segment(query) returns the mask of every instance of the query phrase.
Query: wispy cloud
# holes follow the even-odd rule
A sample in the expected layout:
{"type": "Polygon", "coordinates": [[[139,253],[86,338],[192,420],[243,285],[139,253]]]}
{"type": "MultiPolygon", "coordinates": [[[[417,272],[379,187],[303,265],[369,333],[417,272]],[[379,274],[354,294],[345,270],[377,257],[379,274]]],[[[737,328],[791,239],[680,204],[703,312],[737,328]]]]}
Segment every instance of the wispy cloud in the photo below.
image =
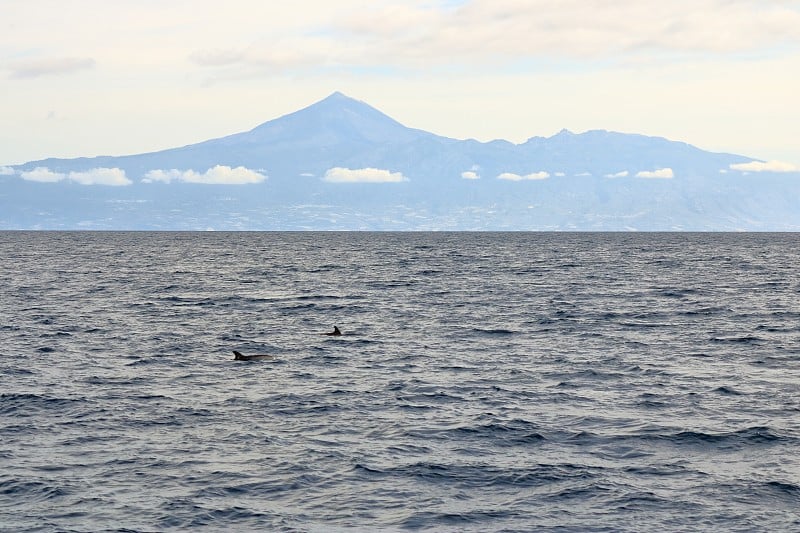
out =
{"type": "Polygon", "coordinates": [[[356,35],[368,36],[388,47],[407,50],[406,55],[418,60],[430,56],[435,62],[454,57],[484,59],[492,57],[519,58],[563,56],[580,59],[629,55],[642,51],[732,53],[772,46],[788,41],[799,42],[800,11],[795,2],[774,2],[767,4],[747,1],[711,0],[678,0],[662,3],[622,0],[614,2],[602,0],[472,0],[452,8],[429,9],[423,2],[412,8],[397,8],[399,21],[388,22],[381,8],[358,11],[344,26],[356,35]]]}
{"type": "Polygon", "coordinates": [[[521,175],[507,172],[499,174],[496,179],[511,181],[543,180],[549,178],[550,174],[545,171],[537,172],[525,175],[521,175]]]}
{"type": "Polygon", "coordinates": [[[471,170],[472,171],[466,171],[461,173],[461,177],[464,179],[471,180],[475,180],[480,179],[480,175],[476,172],[471,170]]]}
{"type": "Polygon", "coordinates": [[[222,165],[218,165],[203,173],[199,173],[193,170],[184,170],[172,169],[168,170],[156,169],[148,171],[142,181],[146,183],[162,182],[167,183],[174,181],[190,183],[220,185],[236,185],[260,183],[266,180],[267,176],[257,171],[241,166],[233,168],[222,165]]]}
{"type": "Polygon", "coordinates": [[[54,183],[66,180],[73,181],[82,185],[126,186],[132,184],[131,180],[127,178],[124,170],[117,168],[97,168],[86,171],[65,173],[55,172],[46,167],[37,167],[32,170],[20,172],[20,176],[23,180],[45,183],[54,183]]]}
{"type": "Polygon", "coordinates": [[[352,66],[359,66],[363,63],[354,57],[346,58],[353,50],[347,51],[337,39],[328,40],[325,36],[302,36],[278,37],[268,43],[257,42],[240,49],[227,49],[197,50],[189,55],[189,61],[202,67],[244,68],[253,71],[274,72],[282,72],[305,68],[330,67],[339,65],[352,66]]]}
{"type": "Polygon", "coordinates": [[[777,161],[759,162],[761,161],[753,161],[748,163],[734,164],[730,164],[730,169],[745,172],[800,172],[800,167],[785,162],[777,161]]]}
{"type": "Polygon", "coordinates": [[[231,49],[213,49],[209,50],[201,50],[193,52],[189,57],[189,60],[198,65],[203,66],[215,67],[226,66],[238,63],[244,59],[245,55],[243,51],[231,49]]]}
{"type": "Polygon", "coordinates": [[[352,169],[339,167],[335,167],[326,171],[323,181],[334,183],[395,183],[409,180],[399,172],[392,172],[388,170],[373,168],[352,169]]]}
{"type": "Polygon", "coordinates": [[[636,178],[657,179],[669,179],[674,178],[674,171],[670,168],[663,168],[652,171],[641,171],[636,174],[636,178]]]}
{"type": "Polygon", "coordinates": [[[621,171],[616,173],[608,174],[605,175],[606,178],[623,178],[628,176],[629,175],[629,171],[625,170],[626,171],[621,171]]]}
{"type": "Polygon", "coordinates": [[[624,0],[609,2],[605,0],[473,0],[456,3],[433,3],[422,0],[390,0],[359,9],[345,9],[327,25],[312,30],[255,41],[236,49],[204,49],[192,53],[190,59],[198,65],[214,67],[237,65],[276,71],[310,67],[359,68],[367,67],[424,68],[441,64],[495,65],[535,59],[556,57],[585,61],[661,55],[702,54],[722,55],[774,48],[789,43],[800,44],[800,8],[793,1],[759,2],[720,0],[677,0],[659,3],[624,0]]]}
{"type": "Polygon", "coordinates": [[[79,71],[93,68],[96,65],[94,59],[90,58],[61,57],[59,58],[54,58],[32,59],[10,63],[6,67],[10,72],[9,77],[13,79],[24,79],[37,78],[42,76],[46,76],[70,74],[79,71]]]}
{"type": "Polygon", "coordinates": [[[4,166],[0,166],[0,175],[5,176],[13,175],[16,173],[14,169],[10,167],[4,166]]]}

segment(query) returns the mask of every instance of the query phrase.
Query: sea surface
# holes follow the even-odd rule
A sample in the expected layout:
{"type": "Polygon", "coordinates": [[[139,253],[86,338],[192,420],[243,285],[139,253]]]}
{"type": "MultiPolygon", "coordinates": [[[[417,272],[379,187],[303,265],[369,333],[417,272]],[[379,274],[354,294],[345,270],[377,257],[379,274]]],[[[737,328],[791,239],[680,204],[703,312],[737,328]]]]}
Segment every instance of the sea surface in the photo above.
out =
{"type": "Polygon", "coordinates": [[[199,233],[0,232],[0,532],[225,531],[800,531],[800,234],[470,233],[199,233]],[[232,352],[274,355],[272,360],[234,361],[232,352]],[[336,325],[344,336],[321,336],[336,325]]]}

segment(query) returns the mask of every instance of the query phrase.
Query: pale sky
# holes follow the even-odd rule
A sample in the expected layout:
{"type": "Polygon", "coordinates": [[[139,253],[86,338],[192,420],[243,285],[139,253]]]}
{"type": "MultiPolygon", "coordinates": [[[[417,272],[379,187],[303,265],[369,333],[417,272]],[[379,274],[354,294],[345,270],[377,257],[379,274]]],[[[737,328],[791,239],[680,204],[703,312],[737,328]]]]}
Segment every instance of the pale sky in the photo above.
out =
{"type": "Polygon", "coordinates": [[[249,0],[0,0],[0,166],[44,158],[134,154],[185,145],[242,131],[311,104],[336,90],[369,103],[406,125],[449,137],[522,142],[533,136],[551,136],[563,128],[577,132],[600,129],[660,136],[691,143],[701,148],[800,165],[800,0],[370,0],[297,0],[290,2],[249,0]]]}

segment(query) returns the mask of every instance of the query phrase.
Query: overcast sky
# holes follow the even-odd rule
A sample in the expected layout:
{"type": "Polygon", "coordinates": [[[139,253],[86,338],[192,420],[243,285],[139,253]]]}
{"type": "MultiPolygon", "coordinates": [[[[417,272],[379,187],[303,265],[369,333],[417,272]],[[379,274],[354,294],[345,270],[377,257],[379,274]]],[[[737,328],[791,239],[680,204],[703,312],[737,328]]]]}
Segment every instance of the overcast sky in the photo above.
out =
{"type": "Polygon", "coordinates": [[[337,90],[372,105],[406,125],[457,138],[525,140],[532,136],[549,136],[564,128],[577,132],[601,129],[661,136],[710,149],[800,165],[800,0],[402,0],[297,0],[290,2],[247,0],[0,0],[0,166],[44,158],[131,154],[179,146],[245,130],[308,105],[337,90]]]}

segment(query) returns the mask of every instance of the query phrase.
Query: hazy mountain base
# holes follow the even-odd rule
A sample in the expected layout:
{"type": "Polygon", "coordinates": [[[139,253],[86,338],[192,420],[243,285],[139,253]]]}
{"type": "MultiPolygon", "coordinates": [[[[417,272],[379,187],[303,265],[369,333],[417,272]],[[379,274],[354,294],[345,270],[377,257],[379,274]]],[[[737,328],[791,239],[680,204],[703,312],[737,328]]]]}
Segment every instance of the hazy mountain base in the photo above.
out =
{"type": "Polygon", "coordinates": [[[13,188],[3,185],[0,200],[0,229],[193,230],[459,230],[700,231],[800,231],[800,215],[796,214],[800,186],[789,187],[784,175],[773,185],[768,176],[731,177],[714,195],[692,192],[699,180],[682,183],[671,180],[646,180],[564,177],[547,180],[515,183],[495,182],[491,194],[485,184],[452,178],[444,195],[420,194],[411,182],[391,184],[329,184],[303,177],[319,190],[305,194],[285,194],[275,179],[256,185],[230,186],[191,185],[179,183],[124,187],[89,187],[71,183],[16,183],[13,188]]]}

